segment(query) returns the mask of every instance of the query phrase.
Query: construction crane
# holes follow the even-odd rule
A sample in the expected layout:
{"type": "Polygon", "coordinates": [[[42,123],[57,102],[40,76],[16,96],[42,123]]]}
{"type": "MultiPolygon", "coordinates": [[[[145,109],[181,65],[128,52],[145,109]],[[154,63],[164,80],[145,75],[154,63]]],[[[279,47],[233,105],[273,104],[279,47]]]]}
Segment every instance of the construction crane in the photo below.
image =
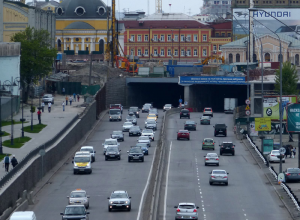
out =
{"type": "Polygon", "coordinates": [[[156,9],[156,13],[162,13],[162,0],[156,0],[155,5],[156,9]]]}
{"type": "Polygon", "coordinates": [[[211,60],[218,60],[222,61],[222,64],[226,63],[225,62],[225,60],[223,56],[221,57],[214,55],[208,57],[200,63],[196,63],[193,65],[208,65],[210,59],[211,60]]]}

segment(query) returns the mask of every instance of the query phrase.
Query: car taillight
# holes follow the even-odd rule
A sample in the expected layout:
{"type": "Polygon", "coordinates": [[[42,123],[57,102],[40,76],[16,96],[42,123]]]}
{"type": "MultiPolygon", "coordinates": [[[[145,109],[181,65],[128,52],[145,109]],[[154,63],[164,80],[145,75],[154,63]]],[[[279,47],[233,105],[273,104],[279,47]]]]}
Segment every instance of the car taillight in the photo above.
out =
{"type": "Polygon", "coordinates": [[[214,146],[214,143],[213,144],[214,146]]]}
{"type": "Polygon", "coordinates": [[[213,178],[215,178],[215,176],[210,176],[213,178]]]}
{"type": "Polygon", "coordinates": [[[234,146],[231,147],[234,148],[234,146]]]}
{"type": "Polygon", "coordinates": [[[286,173],[287,177],[288,176],[292,175],[290,173],[286,173]]]}
{"type": "Polygon", "coordinates": [[[204,141],[203,144],[205,144],[204,141]]]}
{"type": "Polygon", "coordinates": [[[207,157],[205,160],[209,160],[207,157]]]}
{"type": "Polygon", "coordinates": [[[220,160],[218,158],[215,160],[220,160]]]}
{"type": "Polygon", "coordinates": [[[193,212],[197,212],[197,208],[196,210],[195,208],[193,212]]]}
{"type": "Polygon", "coordinates": [[[227,178],[227,176],[222,177],[225,178],[227,178]]]}
{"type": "Polygon", "coordinates": [[[179,207],[176,211],[179,212],[180,212],[180,211],[179,207]]]}
{"type": "Polygon", "coordinates": [[[223,148],[223,146],[220,147],[223,148]]]}
{"type": "Polygon", "coordinates": [[[272,155],[270,156],[274,156],[276,155],[272,155]]]}
{"type": "Polygon", "coordinates": [[[183,112],[179,113],[182,114],[182,113],[183,112]]]}

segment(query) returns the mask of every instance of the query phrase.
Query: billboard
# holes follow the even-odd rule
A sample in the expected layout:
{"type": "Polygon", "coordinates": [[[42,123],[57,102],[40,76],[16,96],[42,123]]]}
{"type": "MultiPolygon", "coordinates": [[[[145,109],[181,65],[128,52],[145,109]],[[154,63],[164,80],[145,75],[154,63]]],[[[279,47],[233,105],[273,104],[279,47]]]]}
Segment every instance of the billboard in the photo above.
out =
{"type": "Polygon", "coordinates": [[[290,132],[300,132],[300,104],[292,104],[287,106],[287,130],[290,132]]]}
{"type": "Polygon", "coordinates": [[[297,96],[283,96],[282,99],[282,104],[280,105],[280,97],[278,96],[266,96],[265,95],[263,104],[264,112],[264,118],[269,118],[272,120],[279,120],[279,115],[280,107],[281,106],[283,113],[283,120],[285,120],[287,119],[286,114],[286,110],[285,112],[286,106],[290,103],[297,103],[297,96]]]}
{"type": "MultiPolygon", "coordinates": [[[[271,33],[265,26],[277,33],[287,33],[288,35],[297,37],[297,35],[285,26],[275,19],[266,13],[262,11],[254,11],[253,14],[253,18],[257,20],[264,25],[259,24],[257,21],[253,20],[254,24],[254,33],[258,34],[262,34],[271,33]]],[[[270,8],[261,8],[264,10],[294,29],[298,26],[300,27],[300,16],[299,9],[293,8],[278,8],[274,9],[270,8]]],[[[245,32],[241,26],[242,24],[248,31],[249,27],[249,13],[248,9],[240,9],[236,8],[232,10],[236,19],[233,19],[233,35],[245,35],[245,32]],[[242,15],[238,15],[241,11],[242,15]],[[237,23],[236,18],[238,21],[237,23]]]]}
{"type": "Polygon", "coordinates": [[[270,131],[271,129],[271,119],[269,118],[255,118],[255,130],[258,131],[270,131]]]}
{"type": "Polygon", "coordinates": [[[245,84],[245,77],[228,77],[210,76],[179,76],[179,80],[178,84],[240,84],[245,84]]]}

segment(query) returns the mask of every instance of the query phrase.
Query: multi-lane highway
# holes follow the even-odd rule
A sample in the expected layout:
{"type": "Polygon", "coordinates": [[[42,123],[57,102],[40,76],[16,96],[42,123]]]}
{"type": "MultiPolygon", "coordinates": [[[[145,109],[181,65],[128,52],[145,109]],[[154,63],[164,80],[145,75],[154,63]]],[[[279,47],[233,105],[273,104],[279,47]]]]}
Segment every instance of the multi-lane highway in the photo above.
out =
{"type": "MultiPolygon", "coordinates": [[[[103,118],[89,139],[83,144],[89,146],[94,146],[96,153],[96,161],[92,164],[93,170],[92,174],[74,175],[71,160],[57,172],[45,187],[40,191],[35,199],[36,203],[31,209],[36,213],[37,219],[50,220],[61,218],[60,214],[64,209],[68,202],[67,198],[72,190],[80,188],[86,190],[90,198],[90,207],[88,210],[90,219],[99,219],[99,215],[103,219],[120,219],[127,220],[137,219],[141,199],[148,177],[152,163],[154,150],[155,150],[159,136],[163,113],[160,110],[158,121],[158,129],[155,134],[155,141],[151,143],[149,150],[149,155],[145,157],[144,162],[132,162],[128,163],[127,156],[127,151],[137,143],[137,137],[129,137],[128,132],[124,132],[125,136],[125,142],[120,142],[121,156],[121,161],[115,160],[105,161],[102,144],[105,139],[109,138],[113,130],[122,130],[122,126],[127,115],[127,110],[123,110],[123,122],[109,122],[108,115],[103,118]],[[131,200],[132,204],[131,211],[118,211],[108,212],[108,198],[113,190],[126,190],[132,198],[131,200]]],[[[137,119],[138,124],[143,130],[145,120],[148,114],[146,113],[141,113],[141,117],[137,119]]]]}
{"type": "Polygon", "coordinates": [[[191,119],[197,122],[197,131],[191,131],[191,137],[190,141],[176,139],[176,133],[179,129],[183,129],[186,119],[179,119],[179,114],[174,114],[170,116],[166,126],[167,130],[167,138],[166,142],[170,155],[167,185],[167,193],[164,201],[159,204],[165,207],[165,217],[163,207],[160,208],[161,211],[160,216],[167,220],[174,220],[176,209],[173,207],[180,202],[193,202],[200,207],[198,211],[199,215],[199,219],[212,220],[230,220],[234,219],[239,220],[251,220],[270,219],[274,220],[291,219],[272,186],[268,182],[248,151],[240,142],[236,140],[232,131],[233,124],[232,119],[232,115],[218,114],[215,113],[211,121],[211,125],[199,125],[201,113],[191,113],[191,119]],[[219,154],[219,144],[223,141],[233,141],[236,146],[235,156],[227,155],[220,156],[220,166],[204,166],[204,157],[207,152],[213,152],[206,150],[201,150],[202,139],[209,137],[214,138],[217,145],[215,152],[219,154]],[[229,174],[229,185],[209,185],[209,172],[213,169],[225,169],[229,174]],[[228,137],[213,137],[214,132],[213,127],[214,123],[225,123],[228,127],[228,137]]]}

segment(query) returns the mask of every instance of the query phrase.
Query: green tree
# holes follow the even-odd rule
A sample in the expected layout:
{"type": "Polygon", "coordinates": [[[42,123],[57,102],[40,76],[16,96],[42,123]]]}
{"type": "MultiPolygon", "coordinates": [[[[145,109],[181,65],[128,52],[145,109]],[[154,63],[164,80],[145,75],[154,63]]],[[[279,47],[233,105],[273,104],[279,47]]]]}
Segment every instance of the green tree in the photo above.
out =
{"type": "MultiPolygon", "coordinates": [[[[28,85],[32,82],[35,82],[41,78],[47,76],[51,72],[53,63],[57,53],[56,49],[51,46],[51,40],[49,32],[45,30],[38,30],[34,28],[28,27],[24,31],[16,33],[11,37],[11,41],[16,42],[20,42],[21,44],[20,72],[21,78],[22,87],[25,88],[23,81],[28,85]]],[[[28,96],[30,87],[28,86],[27,85],[25,94],[24,101],[27,101],[28,96]]]]}
{"type": "MultiPolygon", "coordinates": [[[[282,68],[282,94],[285,95],[298,95],[299,91],[298,92],[297,87],[298,77],[296,67],[295,65],[291,65],[291,63],[287,61],[288,62],[284,62],[282,68]]],[[[276,90],[279,94],[280,92],[280,72],[279,68],[276,72],[275,79],[275,92],[276,90]]]]}

